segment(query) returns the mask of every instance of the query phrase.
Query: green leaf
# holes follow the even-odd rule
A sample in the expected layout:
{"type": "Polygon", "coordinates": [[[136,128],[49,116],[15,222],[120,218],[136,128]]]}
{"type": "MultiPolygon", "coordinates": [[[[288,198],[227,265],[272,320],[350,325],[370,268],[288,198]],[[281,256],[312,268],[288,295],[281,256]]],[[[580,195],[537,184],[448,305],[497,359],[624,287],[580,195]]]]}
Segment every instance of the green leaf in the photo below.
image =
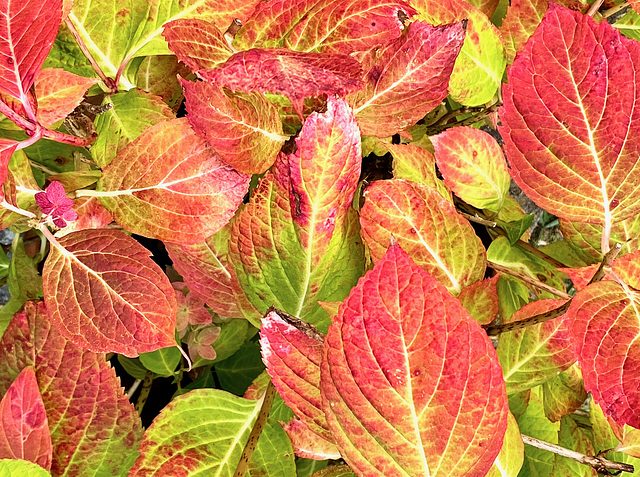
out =
{"type": "MultiPolygon", "coordinates": [[[[216,352],[216,358],[213,362],[218,362],[226,359],[233,355],[244,343],[250,331],[250,324],[244,319],[233,319],[220,324],[221,332],[219,336],[213,344],[213,346],[216,352]]],[[[251,329],[255,330],[252,326],[251,329]]]]}
{"type": "Polygon", "coordinates": [[[259,439],[246,475],[249,477],[260,477],[264,476],[273,477],[290,477],[295,475],[296,469],[294,452],[290,441],[286,433],[280,424],[270,419],[264,428],[259,439]]]}
{"type": "Polygon", "coordinates": [[[215,368],[218,378],[223,389],[237,395],[243,395],[256,377],[263,371],[265,367],[262,361],[259,344],[255,342],[250,341],[245,343],[234,355],[227,359],[220,361],[215,364],[215,368]]]}
{"type": "Polygon", "coordinates": [[[564,415],[569,414],[577,409],[584,403],[587,398],[587,392],[585,391],[581,373],[578,365],[574,364],[573,366],[543,384],[543,398],[545,414],[551,421],[556,422],[564,415]]]}
{"type": "Polygon", "coordinates": [[[44,477],[51,476],[51,473],[34,463],[22,460],[0,459],[0,477],[44,477]]]}
{"type": "Polygon", "coordinates": [[[147,374],[147,368],[144,367],[139,358],[129,358],[122,355],[118,355],[118,361],[120,364],[129,375],[136,379],[144,379],[147,374]]]}
{"type": "Polygon", "coordinates": [[[262,405],[262,399],[257,401],[240,398],[221,390],[213,389],[197,389],[174,399],[162,410],[145,433],[139,449],[141,454],[130,473],[130,477],[135,477],[154,474],[161,475],[206,475],[213,475],[221,477],[232,477],[239,462],[244,448],[262,405]]]}
{"type": "Polygon", "coordinates": [[[515,312],[529,302],[529,293],[528,289],[520,280],[505,274],[501,274],[498,283],[498,300],[500,315],[503,320],[509,320],[515,312]]]}
{"type": "Polygon", "coordinates": [[[173,376],[176,368],[180,364],[181,354],[179,349],[176,346],[172,347],[162,348],[152,352],[142,353],[139,356],[140,361],[144,366],[147,369],[161,376],[173,376]]]}
{"type": "MultiPolygon", "coordinates": [[[[585,455],[594,456],[594,448],[593,444],[587,435],[570,416],[563,416],[560,422],[560,428],[558,436],[558,444],[563,447],[585,455]]],[[[552,475],[571,477],[597,477],[595,469],[563,456],[557,455],[555,461],[552,475]]]]}
{"type": "Polygon", "coordinates": [[[513,415],[509,412],[508,419],[508,426],[502,448],[493,466],[486,477],[516,477],[521,469],[524,458],[524,446],[517,422],[513,415]]]}
{"type": "Polygon", "coordinates": [[[629,38],[635,39],[640,41],[640,15],[633,8],[629,8],[626,14],[613,25],[617,29],[624,35],[629,38]]]}
{"type": "Polygon", "coordinates": [[[316,460],[301,458],[296,458],[297,477],[309,477],[316,472],[322,470],[326,468],[328,464],[327,460],[320,461],[316,460]]]}
{"type": "Polygon", "coordinates": [[[3,248],[0,247],[0,279],[2,279],[8,276],[9,275],[10,261],[9,257],[8,257],[3,248]]]}

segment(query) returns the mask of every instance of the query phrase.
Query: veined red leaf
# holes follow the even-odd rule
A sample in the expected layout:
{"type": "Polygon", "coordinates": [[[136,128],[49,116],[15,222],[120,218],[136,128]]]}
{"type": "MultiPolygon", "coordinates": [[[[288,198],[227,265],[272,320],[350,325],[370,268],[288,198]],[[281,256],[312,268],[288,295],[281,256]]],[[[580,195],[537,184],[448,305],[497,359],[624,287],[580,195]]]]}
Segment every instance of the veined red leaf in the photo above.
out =
{"type": "Polygon", "coordinates": [[[51,470],[52,456],[52,445],[47,416],[38,385],[33,367],[24,368],[5,393],[0,404],[0,454],[1,459],[18,459],[30,461],[36,463],[47,470],[51,470]]]}
{"type": "MultiPolygon", "coordinates": [[[[310,429],[301,419],[293,418],[288,424],[281,424],[290,440],[296,456],[308,459],[317,460],[340,459],[341,455],[335,444],[321,437],[310,429]]],[[[318,370],[318,378],[319,376],[319,368],[318,370]]]]}
{"type": "Polygon", "coordinates": [[[500,451],[507,424],[508,408],[504,384],[495,352],[487,336],[456,299],[428,273],[412,261],[399,245],[392,245],[385,256],[359,282],[342,305],[325,339],[325,354],[321,370],[321,386],[324,410],[335,440],[345,460],[358,475],[459,476],[485,476],[500,451]]]}
{"type": "Polygon", "coordinates": [[[52,46],[62,19],[62,0],[28,0],[24,1],[2,0],[0,4],[0,10],[3,14],[0,23],[0,91],[10,94],[27,106],[29,102],[27,94],[34,82],[42,65],[52,46]]]}
{"type": "Polygon", "coordinates": [[[115,221],[131,232],[153,238],[180,243],[196,243],[202,241],[219,230],[230,220],[248,188],[249,176],[239,173],[223,164],[213,150],[191,129],[187,117],[159,123],[149,128],[139,137],[125,148],[104,170],[97,187],[101,204],[114,214],[115,221]]]}
{"type": "Polygon", "coordinates": [[[640,250],[635,250],[637,251],[628,254],[615,260],[611,268],[613,273],[626,284],[639,291],[640,291],[640,250]]]}
{"type": "Polygon", "coordinates": [[[407,181],[394,179],[374,182],[365,190],[365,203],[360,212],[360,220],[363,238],[367,244],[374,263],[382,259],[389,245],[392,235],[415,261],[431,274],[451,292],[456,295],[465,287],[482,279],[486,265],[485,249],[468,221],[458,214],[453,205],[428,186],[407,181]]]}
{"type": "Polygon", "coordinates": [[[469,0],[469,3],[478,9],[487,16],[487,18],[491,19],[497,8],[501,0],[469,0]]]}
{"type": "Polygon", "coordinates": [[[225,39],[223,33],[212,23],[199,19],[181,19],[165,24],[163,34],[168,43],[169,48],[178,58],[182,62],[195,72],[213,68],[223,63],[233,55],[233,51],[225,39]]]}
{"type": "Polygon", "coordinates": [[[283,135],[282,123],[277,108],[260,93],[232,93],[215,84],[204,82],[190,82],[181,80],[185,95],[189,121],[194,130],[212,146],[226,164],[243,173],[250,174],[260,174],[270,167],[288,137],[283,135]]]}
{"type": "Polygon", "coordinates": [[[345,55],[296,52],[281,48],[270,49],[253,49],[236,53],[219,68],[201,72],[201,76],[206,80],[234,90],[266,92],[283,94],[289,99],[301,117],[304,98],[322,95],[332,96],[336,95],[343,96],[363,87],[361,65],[354,59],[345,55]]]}
{"type": "Polygon", "coordinates": [[[40,123],[46,127],[50,126],[56,122],[63,119],[68,115],[79,105],[88,89],[94,84],[98,83],[98,79],[82,77],[58,68],[43,68],[35,82],[35,93],[38,100],[38,108],[36,116],[40,123]]]}
{"type": "Polygon", "coordinates": [[[501,148],[495,139],[486,132],[470,127],[455,127],[447,130],[436,136],[429,137],[435,148],[435,159],[447,185],[456,195],[469,204],[477,208],[489,210],[496,213],[500,211],[507,196],[511,181],[506,161],[501,148]]]}
{"type": "Polygon", "coordinates": [[[105,227],[113,221],[113,215],[101,205],[96,197],[80,197],[74,201],[73,210],[78,214],[78,218],[74,221],[69,223],[63,230],[59,232],[58,236],[67,234],[76,231],[87,229],[100,229],[105,227]]]}
{"type": "Polygon", "coordinates": [[[355,52],[363,52],[380,45],[385,45],[400,36],[404,27],[402,19],[407,19],[415,15],[415,10],[405,2],[391,0],[380,2],[369,0],[356,0],[345,3],[339,0],[304,1],[286,0],[273,0],[259,3],[253,15],[243,26],[235,37],[234,46],[238,49],[283,47],[298,51],[311,52],[337,53],[349,55],[355,52]]]}
{"type": "Polygon", "coordinates": [[[603,252],[608,251],[612,225],[636,215],[640,210],[640,189],[630,178],[640,174],[640,118],[634,106],[640,98],[640,87],[629,87],[640,82],[632,73],[640,68],[640,44],[622,37],[606,22],[598,24],[590,17],[566,9],[552,3],[541,24],[509,70],[509,82],[504,89],[504,105],[501,109],[502,126],[500,130],[514,178],[523,191],[545,210],[566,219],[592,223],[603,226],[603,252]]]}
{"type": "Polygon", "coordinates": [[[281,154],[272,169],[263,178],[248,203],[241,210],[234,222],[229,247],[229,260],[234,270],[233,284],[237,299],[246,317],[259,327],[259,320],[271,305],[322,328],[328,324],[329,315],[318,305],[318,301],[342,301],[362,272],[364,255],[358,231],[357,215],[351,206],[361,167],[360,135],[353,113],[344,100],[329,99],[326,113],[313,113],[307,119],[296,141],[298,151],[288,156],[281,154]]]}
{"type": "MultiPolygon", "coordinates": [[[[575,361],[571,340],[566,320],[564,316],[559,318],[508,333],[500,337],[497,352],[503,371],[508,394],[514,394],[535,387],[569,368],[575,361]]],[[[518,321],[557,308],[563,304],[564,300],[547,299],[535,301],[524,306],[513,314],[509,322],[518,321]]]]}
{"type": "Polygon", "coordinates": [[[221,316],[232,318],[242,318],[243,316],[236,303],[231,285],[231,272],[228,260],[228,252],[231,224],[227,224],[224,228],[200,244],[183,245],[166,242],[165,246],[173,263],[174,268],[180,273],[191,292],[202,299],[212,310],[221,316]]]}
{"type": "MultiPolygon", "coordinates": [[[[179,85],[178,78],[183,78],[187,77],[191,74],[191,70],[177,59],[175,55],[160,55],[156,56],[148,56],[142,60],[136,74],[135,78],[137,86],[143,90],[158,96],[174,111],[178,110],[184,98],[183,92],[179,85]]],[[[137,114],[133,116],[137,119],[137,114]]]]}
{"type": "Polygon", "coordinates": [[[496,317],[498,313],[498,301],[497,283],[501,274],[497,274],[490,278],[476,282],[462,289],[458,297],[461,303],[473,318],[480,324],[487,324],[493,321],[496,317]]]}
{"type": "Polygon", "coordinates": [[[640,331],[640,294],[614,281],[605,280],[590,285],[576,294],[567,313],[575,352],[578,357],[584,380],[585,389],[592,393],[594,399],[603,409],[605,415],[610,416],[620,425],[628,424],[636,428],[640,428],[640,377],[637,372],[640,361],[640,345],[635,338],[640,331]]]}
{"type": "MultiPolygon", "coordinates": [[[[16,149],[19,142],[4,138],[0,138],[0,185],[4,184],[7,179],[8,173],[9,164],[12,155],[16,149]]],[[[0,189],[0,199],[4,201],[4,194],[0,189]]]]}
{"type": "Polygon", "coordinates": [[[137,450],[143,431],[139,416],[122,390],[119,379],[103,355],[83,350],[64,338],[48,318],[44,304],[28,302],[22,311],[14,316],[0,342],[0,394],[5,393],[11,383],[25,367],[33,366],[36,374],[51,432],[51,440],[53,448],[52,475],[122,475],[126,473],[137,456],[137,450]]]}
{"type": "Polygon", "coordinates": [[[260,341],[263,359],[276,390],[308,430],[316,434],[326,441],[333,442],[322,407],[322,403],[320,391],[320,368],[323,352],[323,336],[313,329],[309,328],[307,334],[282,318],[277,311],[271,311],[263,318],[260,334],[260,341]]]}
{"type": "Polygon", "coordinates": [[[571,367],[566,370],[555,377],[543,383],[543,397],[544,411],[546,416],[550,421],[555,422],[559,421],[562,416],[573,413],[576,410],[584,403],[588,396],[584,386],[582,376],[578,365],[575,362],[571,367]]]}
{"type": "Polygon", "coordinates": [[[423,117],[447,96],[447,88],[455,60],[462,46],[466,30],[462,23],[435,27],[424,22],[414,22],[409,25],[401,37],[380,50],[376,57],[370,56],[365,64],[365,89],[350,96],[349,100],[353,107],[362,134],[387,137],[408,127],[423,117]]]}
{"type": "Polygon", "coordinates": [[[451,23],[467,19],[466,27],[467,31],[462,49],[455,62],[448,87],[451,98],[460,103],[469,106],[479,106],[492,100],[501,83],[506,63],[502,39],[497,28],[492,24],[487,16],[468,2],[464,0],[442,0],[438,1],[424,0],[410,0],[411,4],[419,11],[417,18],[435,25],[451,23]]]}
{"type": "Polygon", "coordinates": [[[134,358],[140,353],[176,345],[174,337],[176,309],[175,293],[164,273],[149,257],[150,253],[132,238],[120,231],[103,229],[78,231],[59,239],[60,247],[53,247],[45,263],[43,271],[43,289],[49,317],[62,334],[78,346],[96,352],[113,352],[134,358]]]}

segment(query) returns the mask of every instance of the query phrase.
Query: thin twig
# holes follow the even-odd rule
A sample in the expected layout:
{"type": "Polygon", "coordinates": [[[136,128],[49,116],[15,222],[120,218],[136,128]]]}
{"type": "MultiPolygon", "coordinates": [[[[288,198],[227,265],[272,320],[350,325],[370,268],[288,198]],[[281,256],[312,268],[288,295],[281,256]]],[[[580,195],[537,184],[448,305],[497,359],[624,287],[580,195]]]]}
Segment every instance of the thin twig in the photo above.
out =
{"type": "Polygon", "coordinates": [[[571,299],[571,295],[570,295],[563,291],[557,289],[551,286],[533,278],[527,275],[491,261],[488,261],[488,266],[492,268],[497,271],[500,271],[518,278],[523,281],[548,292],[565,299],[571,299]]]}
{"type": "Polygon", "coordinates": [[[260,436],[264,428],[267,423],[268,419],[276,393],[275,388],[270,380],[262,397],[262,405],[252,430],[250,434],[233,477],[244,477],[260,436]]]}
{"type": "Polygon", "coordinates": [[[494,228],[497,226],[496,222],[488,220],[477,215],[473,215],[460,211],[457,212],[468,220],[488,227],[494,228]]]}
{"type": "Polygon", "coordinates": [[[540,440],[526,435],[522,435],[522,439],[524,443],[533,447],[551,452],[556,454],[576,461],[582,464],[590,466],[599,473],[607,475],[611,475],[609,471],[619,471],[633,473],[635,469],[633,465],[611,461],[600,456],[596,457],[589,456],[561,447],[557,445],[540,440]]]}
{"type": "Polygon", "coordinates": [[[141,390],[135,405],[135,410],[140,416],[149,395],[152,384],[153,383],[154,373],[148,371],[145,376],[141,390]]]}
{"type": "Polygon", "coordinates": [[[136,379],[129,389],[126,394],[127,398],[130,400],[142,382],[142,380],[140,379],[136,379]]]}
{"type": "Polygon", "coordinates": [[[589,282],[589,285],[596,282],[601,280],[605,274],[605,268],[611,267],[614,260],[617,256],[621,250],[622,246],[620,243],[615,243],[613,247],[604,257],[595,273],[589,282]]]}
{"type": "Polygon", "coordinates": [[[628,2],[624,2],[624,3],[614,6],[608,9],[602,13],[602,17],[606,19],[616,14],[621,11],[630,7],[629,3],[628,2]]]}
{"type": "Polygon", "coordinates": [[[593,17],[598,11],[604,2],[604,0],[596,0],[591,6],[587,12],[586,15],[593,17]]]}

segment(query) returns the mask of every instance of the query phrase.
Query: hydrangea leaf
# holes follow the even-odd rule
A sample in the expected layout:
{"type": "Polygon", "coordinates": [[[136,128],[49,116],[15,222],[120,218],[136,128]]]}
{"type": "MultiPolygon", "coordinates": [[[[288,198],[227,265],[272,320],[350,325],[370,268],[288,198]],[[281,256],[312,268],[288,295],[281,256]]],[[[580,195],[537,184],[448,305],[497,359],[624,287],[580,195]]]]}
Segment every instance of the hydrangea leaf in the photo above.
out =
{"type": "Polygon", "coordinates": [[[587,392],[585,391],[582,376],[580,370],[577,364],[573,365],[558,375],[548,380],[543,383],[543,397],[544,411],[547,418],[553,422],[559,421],[562,416],[572,413],[576,410],[584,403],[587,398],[587,392]]]}
{"type": "Polygon", "coordinates": [[[12,477],[18,475],[22,477],[49,477],[52,475],[40,466],[28,461],[20,460],[0,459],[0,477],[12,477]]]}
{"type": "Polygon", "coordinates": [[[62,0],[28,0],[24,2],[20,2],[5,0],[2,5],[3,17],[0,24],[0,90],[4,93],[9,94],[25,105],[29,104],[28,93],[36,78],[52,46],[62,19],[62,0]]]}
{"type": "Polygon", "coordinates": [[[342,96],[362,88],[363,84],[361,80],[362,73],[360,63],[347,55],[309,53],[297,52],[281,48],[271,48],[269,49],[253,49],[236,53],[220,67],[199,73],[204,79],[233,90],[266,92],[282,94],[289,99],[298,114],[302,115],[304,98],[337,95],[342,96]]]}
{"type": "Polygon", "coordinates": [[[248,477],[261,477],[265,476],[274,477],[290,477],[296,475],[295,455],[293,453],[292,445],[284,430],[280,424],[274,420],[270,419],[263,429],[248,467],[247,474],[248,477]]]}
{"type": "Polygon", "coordinates": [[[469,127],[455,127],[430,138],[435,148],[435,159],[447,185],[455,194],[468,204],[480,209],[487,209],[492,212],[498,213],[502,207],[508,194],[511,181],[506,161],[501,148],[495,139],[489,134],[483,131],[469,127]]]}
{"type": "Polygon", "coordinates": [[[307,119],[297,141],[297,152],[288,156],[281,154],[273,167],[261,180],[248,203],[241,210],[234,222],[229,245],[229,260],[234,269],[233,286],[239,305],[247,317],[257,326],[263,314],[272,306],[326,329],[329,316],[316,301],[338,301],[343,299],[359,277],[363,266],[363,251],[358,232],[357,216],[351,206],[360,173],[360,135],[352,111],[344,100],[329,100],[326,113],[314,113],[307,119]]]}
{"type": "MultiPolygon", "coordinates": [[[[558,434],[558,444],[564,448],[570,449],[581,454],[590,456],[595,454],[593,444],[587,434],[571,416],[563,416],[560,422],[560,428],[558,434]]],[[[598,474],[595,469],[589,467],[579,462],[557,455],[553,467],[552,475],[557,475],[583,477],[597,477],[598,474]]]]}
{"type": "Polygon", "coordinates": [[[504,89],[504,105],[501,109],[501,132],[514,179],[526,194],[542,208],[564,219],[593,223],[602,226],[606,251],[613,224],[634,217],[640,210],[640,190],[630,178],[640,173],[640,144],[636,139],[640,130],[640,120],[633,109],[640,89],[628,87],[634,82],[633,71],[640,68],[640,44],[622,37],[606,22],[598,24],[590,17],[571,11],[552,3],[539,27],[509,70],[509,82],[504,89]]]}
{"type": "Polygon", "coordinates": [[[139,448],[140,454],[129,475],[133,477],[152,475],[179,475],[185,472],[192,475],[202,472],[220,476],[232,477],[239,462],[244,448],[261,408],[263,399],[257,401],[242,398],[217,389],[197,389],[173,399],[160,413],[146,431],[139,448]]]}
{"type": "Polygon", "coordinates": [[[636,428],[640,427],[640,394],[638,385],[640,378],[637,372],[637,364],[640,359],[640,346],[635,338],[640,329],[640,294],[627,286],[610,280],[605,280],[588,286],[576,294],[567,313],[570,323],[570,330],[584,379],[585,389],[592,393],[594,400],[601,405],[605,414],[621,425],[628,424],[636,428]]]}
{"type": "MultiPolygon", "coordinates": [[[[498,357],[502,366],[508,394],[512,394],[520,392],[538,385],[566,370],[575,362],[568,326],[564,316],[556,319],[505,334],[500,338],[497,350],[498,357]]],[[[562,305],[565,301],[548,299],[536,301],[528,304],[519,310],[510,318],[509,322],[519,321],[526,318],[555,309],[562,305]]]]}
{"type": "Polygon", "coordinates": [[[500,33],[485,14],[464,0],[447,0],[435,2],[428,0],[409,0],[419,13],[417,18],[436,25],[450,23],[467,19],[467,34],[455,64],[448,87],[451,98],[460,103],[469,106],[478,106],[491,101],[502,81],[502,76],[506,65],[504,48],[500,33]]]}
{"type": "MultiPolygon", "coordinates": [[[[0,186],[6,183],[9,172],[9,165],[11,158],[19,143],[10,139],[0,138],[0,186]]],[[[4,201],[5,197],[4,192],[0,189],[0,199],[4,201]]]]}
{"type": "Polygon", "coordinates": [[[360,220],[363,238],[367,244],[374,263],[381,259],[385,253],[393,236],[414,260],[432,275],[450,291],[457,295],[465,287],[482,279],[486,265],[485,250],[468,221],[458,214],[453,205],[446,200],[436,191],[425,185],[402,180],[374,181],[365,191],[365,203],[360,212],[360,220]]]}
{"type": "Polygon", "coordinates": [[[143,433],[140,419],[134,408],[122,391],[119,379],[102,354],[97,354],[81,349],[63,337],[50,321],[43,303],[28,302],[22,311],[15,315],[0,342],[0,394],[4,394],[14,379],[25,367],[32,366],[35,371],[49,423],[53,448],[53,459],[51,469],[52,475],[124,475],[137,457],[137,449],[143,433]]]}
{"type": "Polygon", "coordinates": [[[92,157],[100,168],[106,167],[122,149],[141,135],[144,130],[162,121],[171,119],[175,117],[172,111],[160,97],[135,89],[130,91],[108,96],[105,100],[105,104],[110,104],[110,109],[96,117],[96,129],[98,136],[91,148],[92,157]]]}
{"type": "Polygon", "coordinates": [[[402,130],[416,122],[437,106],[447,95],[447,88],[455,60],[462,47],[466,29],[462,23],[435,27],[425,22],[414,22],[407,27],[402,36],[365,59],[365,89],[351,95],[349,100],[354,109],[362,135],[387,137],[402,130]]]}
{"type": "Polygon", "coordinates": [[[469,0],[468,3],[475,7],[487,16],[487,18],[491,19],[498,7],[500,0],[469,0]]]}
{"type": "MultiPolygon", "coordinates": [[[[188,0],[177,2],[170,0],[150,0],[149,2],[129,1],[124,4],[119,0],[75,0],[69,19],[101,69],[107,77],[114,78],[130,59],[141,56],[172,54],[162,34],[164,24],[181,19],[198,19],[210,22],[220,29],[225,30],[236,17],[243,22],[252,12],[257,1],[236,2],[229,0],[188,0]]],[[[126,77],[120,77],[120,83],[126,90],[136,87],[126,77]]]]}
{"type": "Polygon", "coordinates": [[[87,78],[70,73],[58,68],[46,68],[41,70],[35,82],[35,92],[38,102],[37,118],[41,124],[47,127],[63,119],[75,109],[81,102],[86,92],[90,87],[99,81],[94,78],[87,78]]]}
{"type": "Polygon", "coordinates": [[[495,319],[498,313],[498,298],[497,285],[500,275],[498,274],[490,278],[476,282],[464,288],[458,296],[461,303],[473,318],[481,325],[490,323],[495,319]]]}
{"type": "Polygon", "coordinates": [[[282,425],[291,442],[296,455],[298,457],[320,461],[330,459],[340,459],[341,455],[338,449],[334,443],[323,438],[309,428],[305,422],[297,418],[292,418],[289,423],[282,425]]]}
{"type": "Polygon", "coordinates": [[[158,56],[150,56],[143,58],[136,72],[135,79],[137,86],[147,92],[158,96],[174,111],[178,110],[184,98],[178,79],[181,77],[186,77],[191,74],[190,70],[173,55],[160,55],[158,56]]]}
{"type": "Polygon", "coordinates": [[[379,2],[368,0],[355,0],[346,4],[335,0],[309,1],[273,0],[258,4],[254,13],[238,32],[234,41],[234,47],[239,49],[283,47],[298,51],[348,54],[367,51],[374,47],[387,44],[400,36],[404,26],[402,20],[410,18],[416,11],[404,1],[392,1],[379,2]]]}
{"type": "Polygon", "coordinates": [[[513,415],[510,411],[508,414],[508,424],[501,450],[496,459],[491,469],[486,477],[517,477],[524,461],[524,446],[517,422],[513,415]]]}
{"type": "Polygon", "coordinates": [[[236,303],[231,285],[231,272],[228,260],[228,252],[231,223],[224,227],[218,232],[200,243],[189,245],[176,244],[167,242],[165,246],[176,270],[183,278],[191,292],[202,299],[214,312],[224,317],[239,318],[243,316],[236,303]]]}
{"type": "Polygon", "coordinates": [[[202,70],[211,69],[223,63],[233,55],[233,51],[225,39],[221,30],[212,23],[199,19],[181,19],[165,24],[163,34],[171,51],[177,56],[179,60],[195,72],[202,70]]]}
{"type": "Polygon", "coordinates": [[[334,465],[336,466],[331,466],[314,473],[311,477],[356,477],[357,474],[354,473],[349,466],[345,465],[334,465]]]}
{"type": "Polygon", "coordinates": [[[36,463],[46,470],[50,470],[52,461],[52,445],[47,416],[36,378],[34,367],[28,366],[23,369],[7,390],[0,402],[0,420],[3,424],[0,428],[0,458],[22,459],[36,463]]]}
{"type": "Polygon", "coordinates": [[[626,284],[635,289],[640,291],[640,250],[637,250],[622,257],[617,258],[614,262],[611,268],[612,274],[616,276],[618,280],[622,280],[626,284]]]}
{"type": "Polygon", "coordinates": [[[250,174],[259,174],[265,172],[274,162],[278,153],[289,136],[283,136],[282,124],[277,108],[258,92],[246,93],[238,92],[234,94],[215,84],[204,82],[192,82],[182,81],[189,121],[194,130],[212,146],[226,164],[243,173],[250,174]]]}
{"type": "Polygon", "coordinates": [[[507,399],[496,354],[487,336],[456,299],[428,273],[418,265],[396,244],[391,246],[388,251],[351,291],[334,320],[325,339],[325,353],[321,369],[321,386],[325,415],[338,447],[346,462],[360,475],[417,475],[485,476],[500,451],[507,425],[507,399]]]}
{"type": "Polygon", "coordinates": [[[249,177],[239,173],[222,163],[214,151],[191,128],[186,117],[160,123],[151,127],[119,153],[117,157],[104,170],[97,187],[101,204],[114,215],[115,221],[131,232],[152,238],[179,243],[198,243],[218,231],[230,220],[248,188],[249,177]]]}
{"type": "Polygon", "coordinates": [[[113,220],[113,215],[101,205],[96,197],[82,197],[74,200],[74,211],[78,214],[78,218],[74,221],[69,223],[65,229],[59,232],[58,236],[62,236],[72,232],[87,229],[98,229],[108,226],[113,220]]]}
{"type": "Polygon", "coordinates": [[[43,289],[49,317],[62,334],[78,346],[96,352],[114,352],[134,357],[141,353],[176,345],[174,337],[176,308],[175,294],[165,274],[149,257],[150,253],[132,238],[120,231],[103,229],[74,232],[59,240],[59,246],[53,247],[45,263],[43,271],[43,289]]]}
{"type": "Polygon", "coordinates": [[[182,356],[180,350],[174,346],[173,347],[163,348],[150,352],[140,354],[139,357],[140,361],[146,369],[160,376],[173,376],[176,369],[180,362],[182,356]]]}

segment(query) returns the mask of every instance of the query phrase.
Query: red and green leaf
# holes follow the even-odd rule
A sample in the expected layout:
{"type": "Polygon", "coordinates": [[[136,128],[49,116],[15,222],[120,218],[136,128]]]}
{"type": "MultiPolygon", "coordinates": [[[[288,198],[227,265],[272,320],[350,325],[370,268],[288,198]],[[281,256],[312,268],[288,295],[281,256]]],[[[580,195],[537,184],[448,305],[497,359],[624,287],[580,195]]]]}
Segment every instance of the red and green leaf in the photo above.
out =
{"type": "Polygon", "coordinates": [[[149,257],[150,253],[136,241],[119,230],[86,230],[69,234],[59,240],[59,246],[52,247],[43,269],[43,288],[48,315],[61,334],[78,346],[94,352],[114,352],[134,357],[141,353],[176,345],[174,337],[176,309],[175,293],[164,273],[149,257]]]}
{"type": "Polygon", "coordinates": [[[358,182],[361,162],[360,137],[352,111],[343,100],[330,100],[326,114],[313,113],[307,120],[296,142],[298,151],[288,156],[280,155],[274,167],[263,177],[248,203],[241,210],[234,222],[229,245],[229,259],[234,271],[234,290],[245,315],[256,324],[271,305],[314,324],[326,327],[329,316],[319,305],[318,301],[342,301],[360,275],[363,265],[363,253],[357,225],[357,217],[350,205],[358,182]]]}
{"type": "Polygon", "coordinates": [[[325,340],[325,354],[321,371],[321,388],[327,421],[342,455],[356,473],[363,475],[446,475],[485,476],[499,452],[507,425],[507,400],[499,364],[490,340],[457,300],[429,274],[413,262],[398,245],[393,245],[382,259],[362,278],[341,307],[325,340]]]}
{"type": "Polygon", "coordinates": [[[147,130],[119,154],[104,170],[97,187],[101,204],[113,214],[116,222],[130,231],[147,237],[187,244],[200,242],[219,230],[230,220],[248,188],[249,177],[239,173],[222,163],[212,148],[192,130],[186,117],[156,124],[147,130]]]}
{"type": "Polygon", "coordinates": [[[640,142],[640,122],[634,109],[640,89],[628,86],[638,81],[633,72],[640,69],[640,45],[623,37],[606,22],[597,25],[591,17],[552,4],[541,24],[509,70],[509,82],[504,89],[504,105],[501,109],[501,132],[514,179],[527,195],[547,211],[565,219],[592,223],[604,227],[603,242],[607,252],[612,226],[637,214],[640,210],[640,190],[631,178],[640,173],[640,142]]]}
{"type": "Polygon", "coordinates": [[[458,297],[461,303],[473,318],[481,325],[491,323],[496,317],[498,313],[498,298],[497,285],[500,275],[500,273],[492,277],[472,284],[462,289],[458,297]]]}
{"type": "Polygon", "coordinates": [[[0,459],[17,459],[29,461],[36,463],[47,470],[51,470],[52,456],[52,445],[47,416],[33,367],[28,366],[23,369],[7,390],[0,402],[0,421],[2,425],[0,429],[0,459]]]}
{"type": "Polygon", "coordinates": [[[127,472],[137,456],[137,448],[143,432],[139,416],[122,391],[119,379],[103,355],[90,352],[76,346],[61,335],[48,318],[44,304],[28,302],[20,313],[15,315],[0,342],[0,394],[5,393],[13,381],[24,368],[33,366],[51,431],[51,442],[53,447],[51,471],[53,475],[122,475],[127,472]]]}
{"type": "Polygon", "coordinates": [[[220,156],[224,163],[243,173],[250,174],[259,174],[265,172],[274,162],[278,153],[288,137],[283,135],[282,124],[277,108],[258,92],[246,93],[233,93],[215,84],[204,82],[193,82],[181,81],[184,88],[189,121],[194,130],[210,144],[220,156]]]}
{"type": "Polygon", "coordinates": [[[455,60],[462,47],[466,29],[462,23],[435,27],[425,22],[414,22],[407,27],[400,38],[368,56],[365,60],[365,86],[363,90],[351,95],[349,100],[354,109],[362,135],[386,137],[394,134],[415,123],[438,105],[447,95],[447,88],[455,60]]]}
{"type": "Polygon", "coordinates": [[[551,379],[543,383],[543,401],[545,414],[550,421],[555,422],[559,421],[562,416],[570,414],[582,406],[587,398],[587,393],[584,388],[582,376],[578,365],[574,364],[568,369],[551,379]]]}
{"type": "Polygon", "coordinates": [[[394,179],[387,181],[375,181],[365,191],[366,201],[360,212],[360,220],[363,238],[367,244],[374,263],[381,259],[388,248],[392,235],[413,259],[449,290],[456,295],[465,287],[483,279],[486,263],[485,250],[468,221],[458,214],[453,205],[445,199],[436,191],[425,185],[403,180],[394,179]]]}

